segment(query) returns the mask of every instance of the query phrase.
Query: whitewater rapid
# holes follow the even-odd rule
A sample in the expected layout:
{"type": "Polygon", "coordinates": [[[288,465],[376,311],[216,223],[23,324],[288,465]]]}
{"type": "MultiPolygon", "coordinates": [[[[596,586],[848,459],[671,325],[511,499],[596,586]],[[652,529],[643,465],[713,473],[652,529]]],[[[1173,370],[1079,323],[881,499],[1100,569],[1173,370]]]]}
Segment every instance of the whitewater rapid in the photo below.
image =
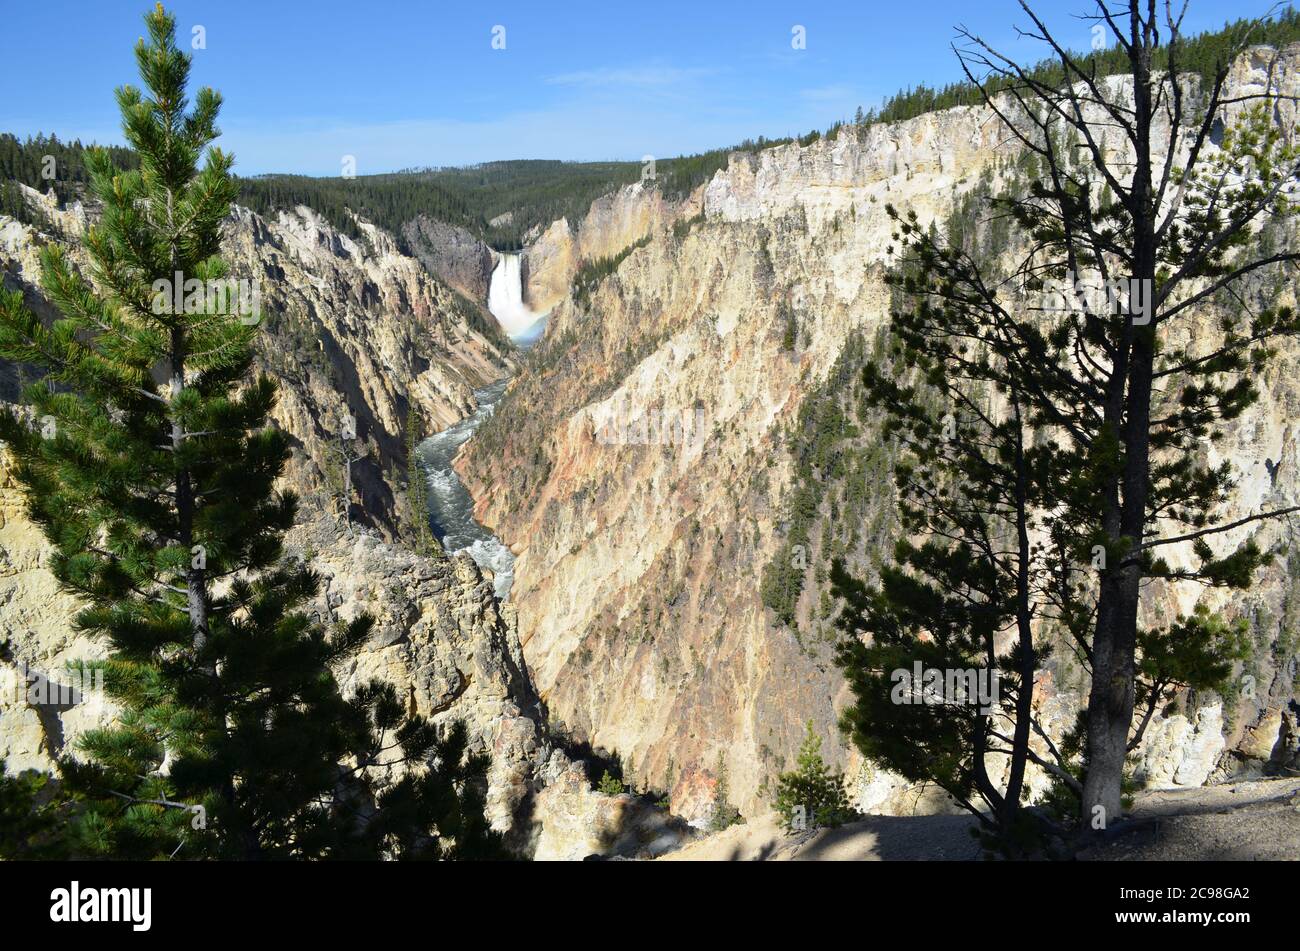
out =
{"type": "Polygon", "coordinates": [[[504,544],[474,519],[474,500],[451,465],[458,450],[493,412],[508,384],[507,378],[475,391],[478,407],[472,415],[422,442],[416,449],[427,478],[430,521],[435,535],[449,554],[468,553],[475,563],[493,573],[496,595],[504,601],[508,597],[513,579],[514,556],[504,544]]]}

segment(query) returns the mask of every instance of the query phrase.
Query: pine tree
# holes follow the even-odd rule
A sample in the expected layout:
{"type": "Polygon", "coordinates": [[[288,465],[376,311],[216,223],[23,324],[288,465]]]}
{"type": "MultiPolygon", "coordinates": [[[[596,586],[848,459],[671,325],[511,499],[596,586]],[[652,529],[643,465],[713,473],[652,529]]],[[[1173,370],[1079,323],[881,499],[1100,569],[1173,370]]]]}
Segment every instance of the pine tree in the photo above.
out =
{"type": "Polygon", "coordinates": [[[61,834],[61,817],[58,811],[58,803],[52,800],[50,776],[38,770],[25,770],[13,776],[7,775],[5,760],[0,759],[0,860],[49,860],[67,858],[67,837],[61,834]]]}
{"type": "Polygon", "coordinates": [[[603,773],[597,787],[598,791],[606,795],[619,795],[626,791],[622,780],[613,776],[607,768],[603,773]]]}
{"type": "Polygon", "coordinates": [[[993,201],[989,217],[1016,229],[1018,258],[984,254],[983,233],[962,227],[939,229],[893,210],[901,265],[889,278],[904,299],[891,316],[893,370],[867,372],[863,383],[903,451],[897,473],[907,534],[877,586],[835,572],[846,638],[840,656],[857,701],[845,716],[859,749],[915,778],[933,780],[1005,835],[1017,831],[1026,760],[1049,772],[1073,798],[1081,828],[1099,831],[1121,814],[1125,765],[1159,706],[1181,687],[1212,688],[1226,677],[1240,649],[1238,633],[1204,609],[1158,624],[1139,614],[1139,602],[1151,579],[1241,590],[1272,556],[1251,536],[1229,545],[1225,533],[1295,512],[1287,506],[1228,521],[1223,512],[1236,484],[1231,464],[1210,460],[1206,448],[1254,402],[1277,341],[1300,334],[1296,313],[1263,293],[1247,304],[1251,284],[1300,262],[1296,249],[1272,250],[1258,236],[1295,213],[1300,154],[1293,144],[1294,105],[1268,91],[1226,95],[1232,60],[1261,35],[1259,24],[1240,24],[1217,49],[1207,84],[1196,89],[1189,47],[1168,11],[1132,3],[1126,12],[1095,17],[1113,36],[1130,84],[1101,84],[1089,61],[1070,55],[1028,6],[1037,37],[1052,49],[1056,72],[1027,70],[970,34],[958,55],[982,99],[1022,151],[1017,163],[1033,180],[993,201]],[[1054,744],[1036,715],[1033,686],[1049,646],[1047,634],[1069,645],[1092,678],[1086,715],[1066,743],[1054,744]],[[944,671],[979,666],[1003,675],[991,717],[958,703],[891,702],[889,676],[916,663],[944,671]],[[1104,304],[1089,300],[1084,289],[1105,284],[1112,290],[1104,304]],[[1160,550],[1186,545],[1190,555],[1172,563],[1160,550]],[[1116,142],[1100,142],[1097,115],[1116,142]]]}
{"type": "Polygon", "coordinates": [[[185,94],[191,60],[174,43],[175,20],[159,6],[145,17],[149,38],[134,49],[145,91],[128,86],[117,90],[126,141],[139,157],[138,169],[119,172],[105,150],[88,151],[85,164],[103,216],[85,235],[90,275],[82,276],[58,244],[42,249],[42,286],[62,316],[46,327],[11,293],[0,299],[0,355],[45,368],[46,378],[24,391],[33,415],[0,414],[0,436],[12,451],[30,515],[55,548],[49,567],[63,588],[87,604],[74,621],[77,633],[105,639],[104,688],[123,710],[117,724],[84,734],[77,753],[59,762],[63,783],[78,803],[71,836],[77,853],[121,857],[307,858],[494,854],[498,844],[481,817],[482,758],[469,756],[463,727],[442,738],[422,717],[408,718],[392,686],[374,683],[343,699],[329,667],[365,641],[373,622],[364,616],[327,634],[300,610],[317,592],[317,574],[282,557],[281,537],[294,521],[296,498],[274,487],[290,453],[288,435],[267,423],[277,390],[268,378],[249,379],[256,321],[211,292],[228,273],[219,255],[221,226],[235,197],[230,155],[213,146],[220,95],[201,88],[190,110],[185,94]],[[405,777],[387,789],[376,788],[370,767],[380,762],[404,765],[405,777]]]}
{"type": "Polygon", "coordinates": [[[739,809],[730,802],[729,775],[723,756],[719,753],[715,769],[716,781],[713,796],[712,813],[709,820],[709,831],[721,831],[743,821],[739,809]]]}
{"type": "Polygon", "coordinates": [[[813,721],[809,719],[805,739],[799,750],[796,770],[782,773],[778,779],[774,808],[788,832],[836,827],[855,818],[856,814],[849,803],[842,774],[831,771],[821,756],[821,739],[814,730],[813,721]]]}

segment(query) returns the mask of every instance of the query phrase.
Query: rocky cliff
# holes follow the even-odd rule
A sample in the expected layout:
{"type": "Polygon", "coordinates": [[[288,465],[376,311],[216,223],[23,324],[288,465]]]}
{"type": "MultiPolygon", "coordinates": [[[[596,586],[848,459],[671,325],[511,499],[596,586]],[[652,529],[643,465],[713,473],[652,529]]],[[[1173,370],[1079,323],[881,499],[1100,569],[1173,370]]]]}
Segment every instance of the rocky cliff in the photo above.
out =
{"type": "Polygon", "coordinates": [[[466,297],[470,301],[483,306],[488,298],[491,274],[495,262],[492,250],[483,242],[462,228],[422,215],[405,223],[402,229],[402,235],[411,253],[423,263],[430,272],[466,297]]]}
{"type": "Polygon", "coordinates": [[[524,275],[524,302],[536,312],[548,312],[568,296],[573,277],[582,263],[616,256],[638,242],[666,229],[679,219],[698,214],[701,201],[699,192],[680,201],[668,200],[651,182],[638,182],[624,187],[593,202],[581,220],[571,224],[566,218],[559,219],[528,243],[523,255],[524,275]]]}
{"type": "MultiPolygon", "coordinates": [[[[834,612],[826,580],[831,555],[846,555],[867,568],[887,550],[891,529],[887,460],[865,440],[851,468],[810,492],[790,450],[831,394],[846,387],[845,359],[868,359],[887,317],[890,298],[882,279],[891,232],[884,205],[916,211],[923,223],[946,220],[974,189],[1012,183],[1018,158],[989,111],[971,106],[864,129],[846,128],[833,138],[737,156],[702,190],[702,220],[683,214],[673,229],[655,229],[585,301],[560,300],[545,333],[489,424],[467,445],[458,466],[479,501],[480,517],[518,552],[513,593],[523,650],[539,693],[562,728],[621,756],[639,783],[671,793],[674,810],[698,820],[707,815],[721,767],[742,809],[761,810],[774,775],[793,760],[805,721],[811,719],[852,773],[859,806],[880,812],[943,808],[856,760],[834,733],[835,714],[847,698],[831,659],[834,612]],[[798,552],[802,592],[785,621],[760,596],[765,570],[791,553],[792,503],[807,498],[811,550],[798,552]]],[[[1140,774],[1153,783],[1195,784],[1292,755],[1295,742],[1296,571],[1282,560],[1250,591],[1213,605],[1249,624],[1255,648],[1240,675],[1250,688],[1229,697],[1183,697],[1153,729],[1140,753],[1140,774]]],[[[1230,429],[1225,449],[1242,474],[1237,503],[1242,513],[1294,501],[1300,493],[1293,427],[1297,347],[1287,345],[1269,370],[1262,401],[1230,429]]],[[[1045,714],[1056,730],[1070,725],[1084,689],[1082,671],[1064,664],[1043,683],[1045,714]]],[[[1235,64],[1234,89],[1263,89],[1269,57],[1259,50],[1235,64]]],[[[1195,602],[1196,590],[1153,589],[1145,609],[1157,615],[1195,602]]],[[[560,221],[543,244],[559,262],[574,239],[560,221]]],[[[1291,48],[1278,71],[1294,93],[1300,48],[1291,48]]],[[[644,221],[660,215],[653,197],[642,196],[644,221]]],[[[1266,541],[1290,535],[1283,522],[1266,528],[1266,541]]],[[[535,275],[537,295],[558,292],[535,275]]]]}
{"type": "MultiPolygon", "coordinates": [[[[474,410],[473,390],[513,370],[514,352],[496,327],[399,249],[390,235],[362,221],[360,243],[334,230],[310,209],[300,207],[269,220],[237,207],[229,223],[224,251],[235,275],[255,280],[262,293],[263,333],[258,342],[258,364],[281,384],[274,421],[294,436],[294,453],[284,481],[305,496],[298,523],[286,540],[286,553],[309,562],[324,580],[312,613],[325,624],[369,612],[377,621],[371,641],[336,672],[345,693],[376,676],[394,684],[411,708],[441,725],[455,719],[467,723],[475,749],[491,752],[488,817],[521,855],[578,860],[592,854],[653,855],[678,845],[689,831],[649,801],[631,795],[611,796],[594,791],[590,765],[549,732],[517,639],[513,610],[501,604],[471,558],[418,557],[395,540],[400,528],[406,412],[413,408],[424,432],[439,430],[474,410]],[[353,526],[340,517],[334,455],[343,415],[356,418],[351,454],[366,453],[354,471],[353,526]]],[[[0,446],[0,755],[9,770],[52,769],[54,758],[75,752],[76,736],[117,713],[98,689],[50,691],[49,685],[67,688],[66,662],[104,655],[102,645],[72,632],[78,601],[60,591],[46,567],[50,546],[30,522],[0,446]]],[[[65,208],[29,190],[27,196],[48,224],[42,230],[0,217],[0,259],[6,286],[20,288],[36,312],[52,316],[39,288],[39,245],[63,241],[78,262],[84,262],[77,242],[93,212],[76,202],[65,208]]],[[[0,401],[16,401],[23,368],[0,363],[0,401]]]]}
{"type": "MultiPolygon", "coordinates": [[[[280,385],[280,399],[272,418],[295,438],[288,480],[312,506],[327,508],[341,507],[344,450],[352,462],[353,516],[391,536],[398,530],[405,465],[404,442],[409,409],[424,434],[438,431],[473,411],[473,390],[514,371],[514,350],[491,319],[431,275],[419,261],[400,252],[392,235],[364,221],[358,223],[363,237],[356,241],[333,228],[315,212],[302,206],[267,219],[237,206],[227,226],[224,252],[236,279],[249,280],[261,297],[262,331],[257,341],[258,369],[272,375],[280,385]],[[349,421],[357,439],[340,441],[349,421]]],[[[50,313],[39,288],[39,246],[49,240],[67,244],[76,262],[84,261],[78,240],[94,210],[76,202],[60,209],[53,199],[26,189],[28,200],[50,226],[46,232],[10,219],[0,219],[0,267],[6,287],[21,289],[37,313],[50,313]]]]}

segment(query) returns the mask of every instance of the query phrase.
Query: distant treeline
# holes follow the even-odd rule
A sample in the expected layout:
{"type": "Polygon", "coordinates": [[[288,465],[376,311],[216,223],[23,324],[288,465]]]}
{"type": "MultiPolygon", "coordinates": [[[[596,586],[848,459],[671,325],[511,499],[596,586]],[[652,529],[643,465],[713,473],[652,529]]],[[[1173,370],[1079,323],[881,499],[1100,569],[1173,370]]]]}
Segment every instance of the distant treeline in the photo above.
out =
{"type": "Polygon", "coordinates": [[[539,160],[494,162],[465,168],[425,169],[350,178],[271,175],[240,179],[240,202],[261,213],[298,204],[311,206],[349,234],[356,230],[343,209],[350,209],[401,238],[401,225],[422,215],[461,226],[501,251],[521,248],[523,236],[534,225],[585,210],[592,200],[630,177],[631,163],[578,163],[539,160]]]}
{"type": "MultiPolygon", "coordinates": [[[[1237,46],[1248,30],[1256,27],[1249,41],[1254,44],[1267,44],[1278,48],[1300,40],[1300,12],[1289,6],[1272,19],[1256,26],[1255,21],[1242,19],[1225,25],[1223,29],[1185,39],[1180,54],[1180,72],[1196,73],[1206,80],[1211,79],[1217,67],[1237,46]]],[[[912,119],[931,112],[958,106],[979,104],[983,98],[973,83],[962,81],[936,89],[923,84],[890,97],[880,108],[867,111],[859,110],[854,122],[859,125],[912,119]]],[[[1099,77],[1129,72],[1128,58],[1116,44],[1105,49],[1079,56],[1086,69],[1094,66],[1099,77]]],[[[1059,62],[1046,60],[1028,70],[1033,77],[1049,85],[1059,85],[1064,82],[1064,74],[1059,62]]],[[[1155,69],[1165,69],[1168,64],[1168,47],[1157,49],[1155,69]]],[[[1008,87],[1009,81],[993,77],[984,85],[995,92],[1008,87]]],[[[1114,38],[1107,32],[1106,40],[1110,42],[1114,38]]]]}
{"type": "MultiPolygon", "coordinates": [[[[315,209],[348,234],[357,230],[343,210],[350,209],[399,236],[403,224],[423,214],[465,228],[499,251],[520,250],[529,231],[565,216],[576,226],[596,198],[643,178],[641,162],[570,162],[551,160],[517,160],[486,163],[469,167],[409,170],[369,176],[316,178],[293,175],[269,175],[240,179],[241,203],[261,213],[302,203],[315,209]]],[[[730,149],[719,149],[696,155],[656,160],[654,184],[667,196],[679,199],[725,166],[730,149]]],[[[756,150],[776,143],[761,139],[741,144],[740,149],[756,150]]]]}
{"type": "MultiPolygon", "coordinates": [[[[47,136],[42,134],[22,140],[9,133],[0,133],[0,213],[28,223],[39,224],[23,199],[16,182],[44,192],[53,189],[60,203],[77,198],[90,178],[84,162],[86,147],[78,140],[63,142],[53,135],[47,136]]],[[[124,147],[114,146],[108,148],[117,167],[133,168],[139,163],[133,151],[124,147]]]]}
{"type": "MultiPolygon", "coordinates": [[[[22,140],[9,133],[0,133],[0,179],[20,182],[44,192],[52,188],[61,202],[78,196],[80,187],[89,181],[89,175],[84,162],[86,147],[78,140],[63,142],[54,135],[46,136],[42,134],[22,140]]],[[[135,153],[126,147],[110,146],[108,150],[118,168],[133,168],[139,165],[135,153]]]]}
{"type": "MultiPolygon", "coordinates": [[[[391,232],[401,244],[403,224],[423,214],[464,228],[500,251],[519,250],[528,231],[565,216],[576,225],[597,197],[643,178],[641,162],[572,162],[549,160],[494,161],[469,167],[416,169],[350,178],[273,174],[239,179],[241,203],[262,214],[303,204],[316,210],[341,231],[358,240],[362,235],[348,211],[355,212],[391,232]]],[[[10,134],[0,134],[0,213],[31,221],[13,181],[46,191],[53,188],[61,202],[77,196],[86,181],[82,144],[40,135],[23,141],[10,134]],[[54,158],[55,179],[42,177],[46,155],[54,158]]],[[[656,160],[654,183],[668,198],[682,198],[724,168],[732,151],[754,151],[795,141],[803,145],[838,134],[845,122],[837,122],[824,132],[814,130],[796,138],[746,140],[739,145],[686,156],[656,160]]],[[[877,109],[857,111],[852,123],[861,128],[874,123],[909,119],[937,110],[980,102],[980,95],[973,83],[959,82],[936,89],[923,85],[891,96],[877,109]]],[[[1251,21],[1241,20],[1184,41],[1181,69],[1207,77],[1240,41],[1251,21]]],[[[1290,7],[1258,27],[1251,41],[1279,47],[1300,40],[1300,13],[1290,7]]],[[[1127,59],[1115,46],[1081,57],[1103,77],[1127,70],[1127,59]]],[[[1043,82],[1060,83],[1064,77],[1058,64],[1045,60],[1030,71],[1043,82]]],[[[135,156],[124,147],[109,147],[119,167],[135,167],[135,156]]],[[[1161,48],[1157,68],[1167,65],[1167,52],[1161,48]]],[[[995,91],[1007,84],[993,79],[987,84],[995,91]]]]}

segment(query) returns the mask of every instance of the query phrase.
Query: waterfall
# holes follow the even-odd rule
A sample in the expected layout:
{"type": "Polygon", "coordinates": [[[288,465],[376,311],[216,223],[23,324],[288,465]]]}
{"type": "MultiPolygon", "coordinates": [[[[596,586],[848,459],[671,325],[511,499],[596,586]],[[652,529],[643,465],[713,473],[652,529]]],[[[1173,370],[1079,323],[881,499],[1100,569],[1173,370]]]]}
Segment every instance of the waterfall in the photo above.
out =
{"type": "MultiPolygon", "coordinates": [[[[430,525],[443,548],[450,554],[468,553],[479,566],[493,572],[496,595],[503,600],[508,599],[513,579],[514,556],[504,544],[474,519],[474,500],[454,469],[453,463],[460,448],[491,414],[507,388],[508,380],[504,379],[475,391],[477,409],[473,414],[423,441],[417,449],[420,464],[428,481],[430,525]]],[[[491,276],[488,305],[490,311],[505,331],[521,348],[526,349],[539,337],[547,315],[533,312],[522,301],[521,254],[501,254],[491,276]]]]}
{"type": "Polygon", "coordinates": [[[511,338],[530,338],[536,336],[536,325],[547,315],[534,313],[522,301],[521,256],[517,254],[502,254],[491,275],[488,303],[489,310],[511,338]]]}

